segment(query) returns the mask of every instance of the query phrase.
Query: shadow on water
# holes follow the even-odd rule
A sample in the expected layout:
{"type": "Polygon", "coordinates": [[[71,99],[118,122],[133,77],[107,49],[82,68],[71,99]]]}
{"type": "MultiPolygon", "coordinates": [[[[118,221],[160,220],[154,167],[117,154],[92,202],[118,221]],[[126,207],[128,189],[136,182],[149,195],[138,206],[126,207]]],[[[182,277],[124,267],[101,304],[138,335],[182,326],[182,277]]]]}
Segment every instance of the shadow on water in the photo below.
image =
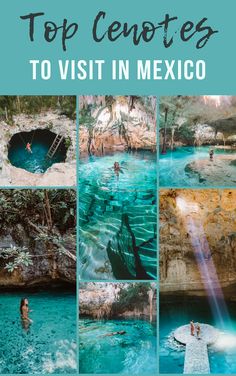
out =
{"type": "Polygon", "coordinates": [[[101,157],[91,156],[81,160],[80,167],[80,235],[81,277],[95,279],[119,278],[124,279],[152,279],[156,277],[156,256],[157,246],[156,241],[157,229],[156,224],[157,220],[156,207],[156,153],[144,152],[132,153],[115,153],[101,157]],[[122,171],[118,177],[113,167],[116,161],[121,167],[122,171]]]}

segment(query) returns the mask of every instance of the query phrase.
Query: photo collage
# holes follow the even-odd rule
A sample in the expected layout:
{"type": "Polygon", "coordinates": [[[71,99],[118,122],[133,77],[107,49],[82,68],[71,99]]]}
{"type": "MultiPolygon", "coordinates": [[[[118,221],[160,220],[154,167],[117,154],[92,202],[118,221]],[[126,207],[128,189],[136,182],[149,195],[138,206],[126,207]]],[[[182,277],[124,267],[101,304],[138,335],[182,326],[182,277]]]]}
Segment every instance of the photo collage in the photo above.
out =
{"type": "Polygon", "coordinates": [[[236,96],[137,96],[85,95],[77,96],[0,96],[0,357],[0,374],[127,374],[131,375],[236,373],[236,112],[236,96]]]}

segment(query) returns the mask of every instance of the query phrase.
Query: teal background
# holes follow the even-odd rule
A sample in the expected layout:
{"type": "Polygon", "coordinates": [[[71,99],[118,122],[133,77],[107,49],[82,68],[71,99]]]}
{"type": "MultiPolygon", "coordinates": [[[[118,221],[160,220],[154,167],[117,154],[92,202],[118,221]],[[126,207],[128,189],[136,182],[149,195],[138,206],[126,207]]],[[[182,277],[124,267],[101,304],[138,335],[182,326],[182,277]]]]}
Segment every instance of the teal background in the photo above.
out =
{"type": "Polygon", "coordinates": [[[235,0],[216,1],[210,0],[199,0],[195,1],[183,0],[151,0],[147,1],[135,0],[98,0],[83,1],[75,0],[23,0],[19,1],[11,0],[1,0],[0,27],[1,48],[0,75],[0,94],[95,94],[135,94],[172,95],[181,94],[185,95],[206,94],[235,95],[235,62],[236,58],[234,41],[236,5],[235,0]],[[104,25],[116,20],[132,23],[140,23],[145,20],[155,23],[162,21],[167,12],[172,16],[178,16],[178,21],[172,24],[181,26],[187,19],[197,23],[203,17],[208,17],[208,24],[220,32],[213,35],[205,47],[198,50],[194,47],[198,36],[186,43],[177,39],[169,49],[165,49],[162,43],[163,31],[157,29],[157,34],[151,42],[147,43],[142,42],[139,46],[133,46],[130,38],[120,39],[113,43],[106,41],[97,44],[92,37],[92,27],[94,19],[100,9],[107,12],[107,20],[104,25]],[[137,59],[190,59],[194,60],[201,59],[206,60],[207,74],[205,81],[170,80],[166,81],[138,81],[133,73],[128,81],[112,81],[109,61],[113,59],[130,59],[131,68],[137,59]],[[55,63],[59,59],[105,59],[107,63],[102,81],[90,80],[61,81],[58,73],[55,69],[51,79],[47,81],[42,80],[32,81],[31,65],[27,62],[31,59],[48,59],[55,63]],[[67,42],[67,51],[63,52],[59,35],[53,43],[46,43],[43,38],[43,23],[49,19],[61,24],[63,18],[79,23],[79,29],[75,37],[67,42]],[[35,38],[35,43],[29,42],[28,31],[28,21],[21,20],[20,16],[32,12],[45,12],[45,16],[36,19],[35,38]]]}
{"type": "MultiPolygon", "coordinates": [[[[236,7],[236,0],[215,1],[211,0],[119,0],[92,0],[88,1],[74,0],[1,0],[0,27],[1,58],[0,63],[0,95],[52,95],[59,94],[66,95],[103,94],[122,95],[127,94],[132,95],[203,95],[207,94],[230,95],[236,95],[236,53],[234,40],[236,25],[235,21],[236,7]],[[107,11],[107,19],[110,23],[114,20],[133,23],[140,23],[145,20],[155,23],[162,21],[166,12],[179,18],[178,23],[180,27],[185,21],[190,20],[197,22],[204,17],[208,17],[208,24],[220,31],[213,36],[203,49],[197,50],[193,41],[184,43],[178,39],[169,50],[163,47],[161,39],[164,34],[158,32],[152,42],[146,44],[142,42],[139,46],[133,46],[129,38],[121,39],[114,43],[109,42],[95,43],[92,37],[92,26],[95,17],[100,10],[107,11]],[[109,61],[113,59],[129,59],[131,65],[138,59],[179,59],[206,60],[207,74],[205,81],[163,81],[137,81],[133,74],[128,81],[112,81],[109,61]],[[55,63],[59,59],[105,59],[107,63],[102,81],[90,80],[81,81],[75,80],[61,81],[58,74],[54,74],[50,80],[46,81],[41,80],[33,81],[31,77],[31,67],[28,63],[29,59],[50,60],[55,63]],[[67,42],[67,52],[62,52],[61,41],[58,36],[57,40],[51,43],[46,43],[43,38],[42,23],[49,19],[60,24],[65,17],[71,22],[79,22],[79,30],[75,37],[67,42]],[[28,22],[20,19],[21,15],[42,11],[47,15],[36,20],[35,43],[30,43],[28,36],[28,22]]],[[[159,325],[159,320],[157,315],[157,332],[159,325]]]]}

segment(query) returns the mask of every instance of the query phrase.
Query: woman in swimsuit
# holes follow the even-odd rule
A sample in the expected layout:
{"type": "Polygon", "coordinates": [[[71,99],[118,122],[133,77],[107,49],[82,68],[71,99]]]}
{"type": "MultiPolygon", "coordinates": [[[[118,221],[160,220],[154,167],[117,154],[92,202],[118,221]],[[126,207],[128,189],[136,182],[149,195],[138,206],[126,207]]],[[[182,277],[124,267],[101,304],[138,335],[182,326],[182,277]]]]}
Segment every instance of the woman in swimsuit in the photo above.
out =
{"type": "Polygon", "coordinates": [[[30,311],[28,305],[28,299],[26,298],[22,298],[24,299],[21,299],[20,307],[20,311],[22,323],[22,325],[24,329],[28,329],[30,324],[33,322],[28,316],[30,311]]]}
{"type": "Polygon", "coordinates": [[[32,153],[31,144],[28,142],[26,145],[26,150],[30,153],[32,153]]]}

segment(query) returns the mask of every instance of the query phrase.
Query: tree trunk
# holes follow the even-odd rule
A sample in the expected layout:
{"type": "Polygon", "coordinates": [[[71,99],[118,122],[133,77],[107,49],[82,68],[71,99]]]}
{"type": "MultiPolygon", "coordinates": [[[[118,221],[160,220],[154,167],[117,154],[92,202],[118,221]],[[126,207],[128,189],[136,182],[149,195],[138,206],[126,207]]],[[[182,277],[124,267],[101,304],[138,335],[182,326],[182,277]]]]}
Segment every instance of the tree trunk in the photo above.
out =
{"type": "Polygon", "coordinates": [[[45,205],[44,207],[45,211],[45,215],[46,219],[49,232],[51,232],[53,227],[51,211],[51,208],[49,199],[47,190],[46,189],[44,193],[45,201],[45,205]]]}
{"type": "Polygon", "coordinates": [[[166,154],[166,136],[167,122],[168,108],[165,108],[165,117],[164,128],[163,141],[162,150],[161,154],[166,154]]]}
{"type": "Polygon", "coordinates": [[[171,132],[171,150],[175,149],[174,148],[174,140],[175,128],[172,127],[171,132]]]}
{"type": "Polygon", "coordinates": [[[149,300],[149,308],[150,306],[149,317],[151,323],[153,320],[153,303],[154,293],[152,289],[151,288],[148,292],[149,300]]]}

